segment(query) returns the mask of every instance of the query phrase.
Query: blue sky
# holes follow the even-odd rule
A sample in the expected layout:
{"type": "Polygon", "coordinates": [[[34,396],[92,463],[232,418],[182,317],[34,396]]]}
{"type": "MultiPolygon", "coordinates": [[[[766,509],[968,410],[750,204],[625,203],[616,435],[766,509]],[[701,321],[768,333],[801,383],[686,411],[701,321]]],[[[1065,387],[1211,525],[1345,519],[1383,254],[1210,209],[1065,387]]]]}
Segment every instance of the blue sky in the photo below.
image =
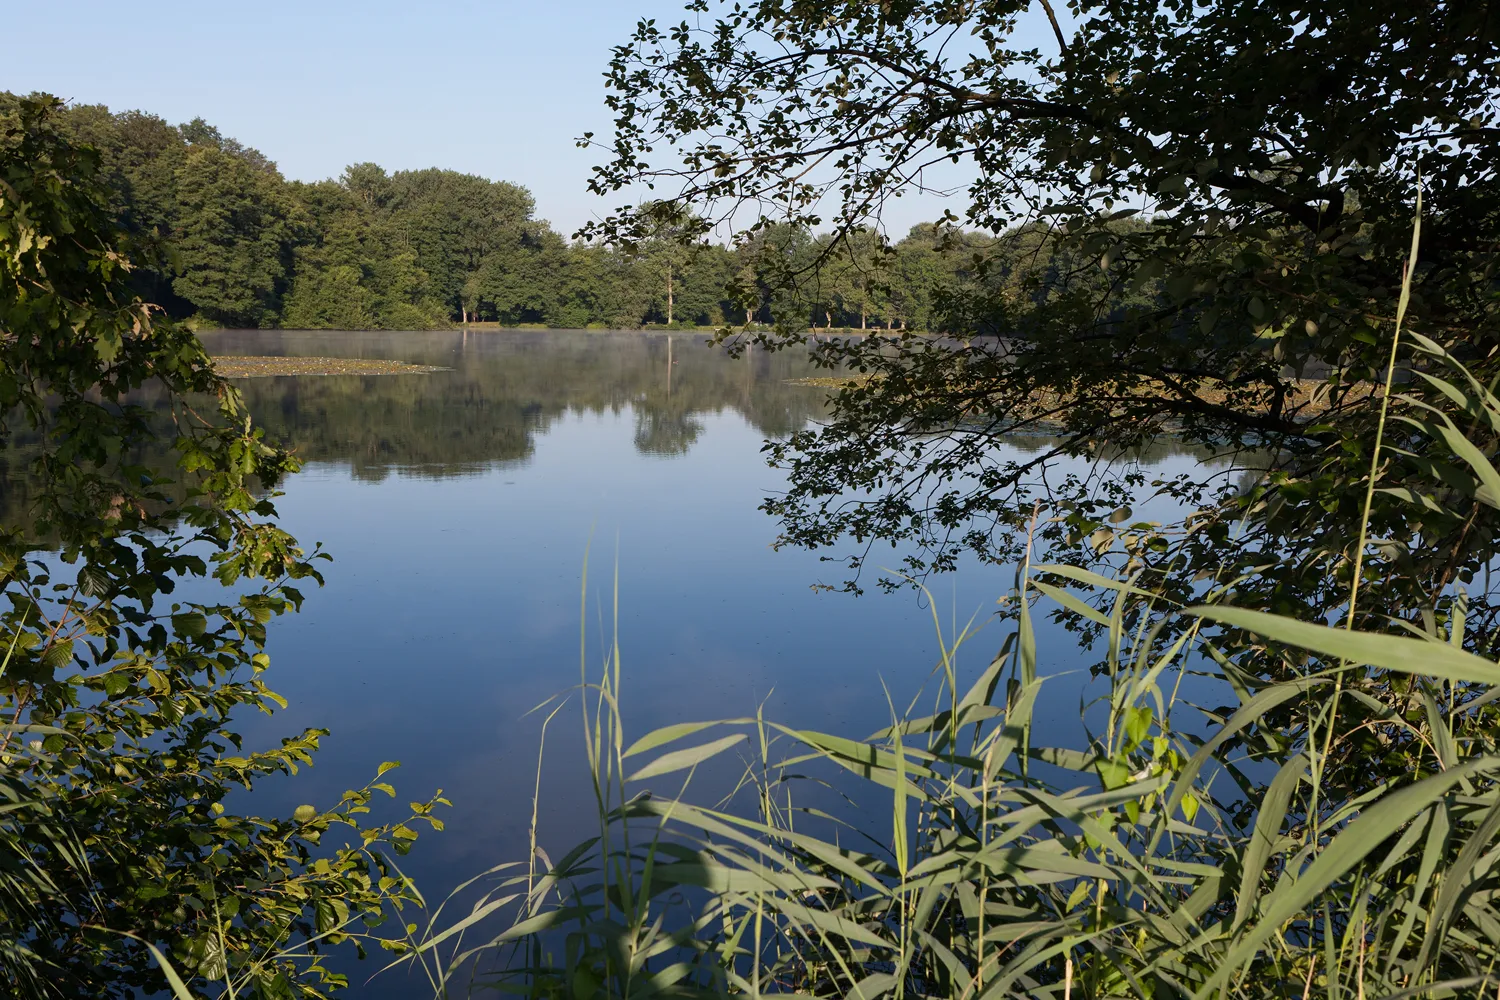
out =
{"type": "MultiPolygon", "coordinates": [[[[9,47],[0,63],[0,89],[24,93],[42,90],[70,100],[153,112],[176,124],[199,116],[275,160],[289,179],[315,180],[338,175],[350,162],[375,161],[390,170],[440,166],[518,183],[533,191],[539,215],[565,234],[629,199],[596,199],[584,190],[596,154],[576,147],[574,140],[585,131],[609,132],[602,77],[611,45],[627,40],[638,18],[679,19],[682,0],[571,0],[567,2],[331,0],[200,0],[194,4],[172,0],[56,0],[9,6],[4,30],[13,38],[50,39],[52,43],[9,47]]],[[[893,232],[941,213],[942,204],[914,197],[894,205],[893,232]]]]}

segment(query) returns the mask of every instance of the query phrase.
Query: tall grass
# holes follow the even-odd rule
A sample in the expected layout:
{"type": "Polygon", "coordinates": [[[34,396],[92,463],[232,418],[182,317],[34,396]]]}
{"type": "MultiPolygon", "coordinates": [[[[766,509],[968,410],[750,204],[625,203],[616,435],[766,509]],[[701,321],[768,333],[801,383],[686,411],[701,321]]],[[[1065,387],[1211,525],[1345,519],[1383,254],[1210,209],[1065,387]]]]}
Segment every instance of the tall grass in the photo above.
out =
{"type": "MultiPolygon", "coordinates": [[[[1475,997],[1500,985],[1500,664],[1464,650],[1464,594],[1436,595],[1424,614],[1374,607],[1355,617],[1366,536],[1361,530],[1344,627],[1234,608],[1234,581],[1206,583],[1191,608],[1074,566],[1022,564],[1006,603],[1005,636],[978,676],[963,678],[957,654],[980,641],[971,629],[939,644],[931,713],[892,711],[892,724],[865,740],[799,729],[756,715],[665,727],[627,745],[620,716],[622,657],[616,640],[592,673],[584,654],[584,733],[600,831],[553,862],[535,847],[528,863],[487,873],[481,900],[461,920],[433,923],[409,944],[441,995],[457,989],[458,970],[481,970],[472,983],[539,998],[776,995],[975,999],[1001,997],[1475,997]],[[1106,638],[1102,698],[1083,720],[1098,727],[1075,746],[1052,745],[1035,712],[1057,677],[1047,671],[1033,621],[1050,606],[1091,619],[1106,638]],[[743,764],[735,792],[710,806],[684,794],[698,768],[733,756],[743,764]],[[1329,777],[1329,764],[1400,752],[1406,767],[1390,778],[1329,777]],[[810,778],[879,809],[835,816],[802,791],[810,778]],[[1223,712],[1189,699],[1212,688],[1232,702],[1223,712]]],[[[1393,391],[1398,344],[1394,338],[1364,510],[1377,489],[1415,504],[1439,502],[1410,484],[1380,480],[1388,405],[1399,399],[1405,449],[1418,439],[1447,452],[1473,484],[1453,486],[1479,502],[1500,507],[1500,475],[1472,433],[1500,438],[1500,400],[1430,339],[1405,331],[1422,364],[1412,370],[1445,397],[1445,409],[1393,391]]]]}
{"type": "MultiPolygon", "coordinates": [[[[866,741],[795,729],[758,717],[667,727],[622,748],[616,648],[608,672],[591,680],[590,745],[601,830],[536,878],[527,872],[503,877],[468,917],[418,946],[428,952],[502,908],[513,916],[502,934],[452,955],[449,970],[498,959],[486,982],[532,996],[623,997],[781,993],[858,997],[1455,995],[1489,982],[1500,952],[1493,866],[1500,843],[1500,765],[1493,730],[1466,726],[1466,716],[1500,693],[1500,667],[1458,649],[1459,632],[1407,638],[1339,630],[1215,606],[1183,612],[1244,627],[1322,658],[1323,667],[1296,681],[1263,686],[1214,726],[1180,696],[1183,676],[1201,669],[1185,634],[1162,656],[1143,623],[1154,599],[1123,584],[1093,579],[1114,591],[1107,726],[1084,748],[1048,746],[1037,730],[1034,709],[1050,680],[1040,674],[1029,613],[977,680],[960,687],[949,665],[966,636],[941,651],[942,709],[906,718],[866,741]],[[1368,666],[1415,679],[1424,708],[1414,734],[1430,750],[1424,773],[1340,800],[1313,804],[1314,738],[1285,740],[1258,727],[1266,710],[1323,700],[1340,676],[1368,666]],[[793,776],[821,763],[839,768],[851,797],[885,796],[889,819],[855,832],[795,800],[793,776]],[[716,808],[646,792],[734,749],[746,751],[745,793],[716,808]],[[1460,712],[1446,705],[1463,684],[1485,689],[1460,712]]],[[[1016,597],[1033,598],[1038,582],[1025,575],[1016,597]]]]}

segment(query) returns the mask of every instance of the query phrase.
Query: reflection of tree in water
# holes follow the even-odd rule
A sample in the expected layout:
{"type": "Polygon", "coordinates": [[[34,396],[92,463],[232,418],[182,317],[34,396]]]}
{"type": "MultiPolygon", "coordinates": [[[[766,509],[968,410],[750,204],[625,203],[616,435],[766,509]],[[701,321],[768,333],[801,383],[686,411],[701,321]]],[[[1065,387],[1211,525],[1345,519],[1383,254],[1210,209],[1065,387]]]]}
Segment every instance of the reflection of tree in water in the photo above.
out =
{"type": "Polygon", "coordinates": [[[766,437],[791,433],[821,411],[823,392],[785,382],[812,373],[812,364],[787,352],[772,358],[732,359],[701,337],[640,334],[512,331],[348,334],[254,331],[211,334],[206,339],[211,352],[226,354],[292,354],[384,358],[447,366],[455,370],[426,375],[265,378],[238,381],[251,411],[270,436],[294,447],[304,460],[348,463],[359,478],[380,478],[393,468],[426,477],[471,473],[476,465],[524,461],[532,454],[535,436],[568,414],[634,412],[637,448],[652,455],[683,454],[703,429],[696,415],[734,410],[766,437]]]}
{"type": "MultiPolygon", "coordinates": [[[[378,481],[394,470],[425,477],[470,475],[482,467],[529,460],[536,435],[570,414],[634,414],[637,449],[651,455],[681,455],[691,447],[703,429],[699,415],[733,410],[765,436],[787,435],[821,412],[825,392],[786,382],[815,372],[809,362],[790,353],[734,360],[699,336],[676,334],[671,340],[654,334],[521,331],[382,333],[227,331],[203,336],[211,354],[355,357],[410,361],[452,368],[432,374],[262,377],[236,380],[251,413],[270,439],[291,447],[304,461],[346,464],[361,480],[378,481]]],[[[0,457],[0,523],[21,524],[28,520],[29,466],[37,451],[37,438],[18,421],[0,457]]],[[[165,400],[147,388],[132,400],[166,422],[165,400]]],[[[163,452],[133,457],[144,465],[171,469],[176,459],[163,452]]]]}
{"type": "MultiPolygon", "coordinates": [[[[788,380],[828,374],[792,352],[752,351],[735,360],[700,336],[542,331],[379,333],[228,331],[204,336],[211,353],[381,358],[444,366],[454,370],[428,374],[368,376],[296,376],[236,380],[253,415],[271,439],[290,445],[304,461],[346,464],[361,480],[379,481],[395,470],[423,477],[471,476],[479,468],[529,460],[536,436],[570,414],[633,414],[635,449],[658,457],[688,453],[703,431],[702,415],[734,410],[764,437],[780,437],[799,429],[822,412],[826,389],[788,384],[788,380]]],[[[0,454],[0,524],[26,522],[28,466],[37,442],[20,430],[0,454]]],[[[1165,436],[1134,457],[1149,463],[1184,451],[1176,441],[1165,436]]],[[[1055,443],[1041,434],[1008,442],[1024,451],[1042,450],[1055,443]]],[[[171,468],[172,455],[136,455],[143,464],[171,468]]],[[[156,410],[164,402],[145,390],[135,402],[156,410]]]]}
{"type": "Polygon", "coordinates": [[[639,409],[636,413],[635,447],[643,454],[658,456],[673,456],[685,454],[696,441],[703,429],[703,424],[689,414],[639,409]]]}

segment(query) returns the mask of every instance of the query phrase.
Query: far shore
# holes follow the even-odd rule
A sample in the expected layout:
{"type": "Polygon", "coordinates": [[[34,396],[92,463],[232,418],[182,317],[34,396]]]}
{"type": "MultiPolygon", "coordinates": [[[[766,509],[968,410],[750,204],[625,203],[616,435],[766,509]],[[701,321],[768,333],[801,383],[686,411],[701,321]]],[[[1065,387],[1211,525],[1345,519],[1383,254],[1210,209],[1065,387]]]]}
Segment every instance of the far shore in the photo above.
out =
{"type": "MultiPolygon", "coordinates": [[[[584,327],[553,327],[542,324],[501,324],[497,322],[469,322],[471,323],[421,329],[401,329],[374,328],[352,329],[278,327],[258,328],[218,327],[194,327],[194,332],[200,335],[233,332],[327,333],[420,333],[443,332],[526,332],[684,334],[713,335],[723,330],[723,326],[705,325],[696,326],[653,324],[630,327],[617,327],[594,324],[584,327]]],[[[926,331],[908,331],[899,329],[836,327],[810,327],[802,332],[812,335],[849,337],[914,335],[924,337],[950,336],[926,331]]],[[[770,333],[770,327],[755,327],[749,333],[770,333]]],[[[736,327],[735,332],[744,332],[736,327]]]]}

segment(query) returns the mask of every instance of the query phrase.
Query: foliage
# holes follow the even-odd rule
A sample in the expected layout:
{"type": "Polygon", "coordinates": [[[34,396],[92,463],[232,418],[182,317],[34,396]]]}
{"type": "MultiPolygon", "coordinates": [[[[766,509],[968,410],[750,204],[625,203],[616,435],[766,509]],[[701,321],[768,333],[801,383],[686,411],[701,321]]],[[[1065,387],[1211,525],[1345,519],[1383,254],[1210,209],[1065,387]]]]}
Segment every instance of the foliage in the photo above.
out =
{"type": "MultiPolygon", "coordinates": [[[[1024,0],[722,3],[694,0],[680,25],[647,21],[614,54],[607,98],[616,118],[593,183],[601,194],[644,182],[707,219],[762,232],[832,223],[823,251],[779,272],[774,293],[853,304],[882,294],[838,287],[848,247],[878,225],[882,204],[920,184],[923,168],[953,161],[971,178],[961,210],[964,238],[989,244],[969,260],[977,280],[949,282],[940,306],[957,338],[819,338],[813,348],[825,365],[873,374],[836,394],[833,420],[773,445],[769,455],[790,472],[791,490],[766,502],[790,544],[847,551],[854,589],[871,544],[908,540],[921,550],[904,567],[912,575],[948,568],[966,551],[999,561],[1020,555],[1033,502],[1043,496],[1058,514],[1035,542],[1082,566],[1093,558],[1088,543],[1130,496],[1159,491],[1201,514],[1188,536],[1159,533],[1136,554],[1162,586],[1183,597],[1201,572],[1235,575],[1274,563],[1241,598],[1265,609],[1333,614],[1348,586],[1374,413],[1362,401],[1381,370],[1419,166],[1428,209],[1425,248],[1409,304],[1416,327],[1468,362],[1483,383],[1496,376],[1500,125],[1500,24],[1490,3],[1158,3],[1153,0],[1077,0],[1062,20],[1024,0]],[[1132,472],[1047,481],[1051,456],[1118,456],[1167,433],[1238,456],[1252,487],[1211,470],[1157,485],[1132,472]],[[1061,429],[1054,453],[1014,459],[997,446],[1007,433],[1042,426],[1061,429]],[[1057,42],[1040,48],[1019,42],[1017,27],[1028,15],[1057,42]]],[[[1416,512],[1379,492],[1371,530],[1390,542],[1364,564],[1389,606],[1417,607],[1458,579],[1472,584],[1494,555],[1495,514],[1476,499],[1416,512]]],[[[1440,489],[1447,461],[1429,464],[1406,447],[1390,455],[1386,475],[1440,489]]],[[[781,329],[742,336],[774,347],[809,339],[799,317],[781,316],[781,329]]],[[[1492,600],[1475,592],[1473,628],[1481,645],[1493,634],[1492,600]]],[[[634,224],[629,211],[591,227],[595,238],[627,238],[634,224]]],[[[885,247],[882,270],[901,270],[905,245],[885,247]]],[[[1409,394],[1430,403],[1438,390],[1418,379],[1409,394]]]]}
{"type": "MultiPolygon", "coordinates": [[[[1270,997],[1482,995],[1495,986],[1500,934],[1494,861],[1500,841],[1500,748],[1494,743],[1500,676],[1489,633],[1475,626],[1464,576],[1494,559],[1500,405],[1479,339],[1453,345],[1427,333],[1445,308],[1422,298],[1422,191],[1389,335],[1367,354],[1346,398],[1303,403],[1300,451],[1281,437],[1278,473],[1165,529],[1121,506],[1108,518],[1084,518],[1140,483],[1071,482],[1058,511],[1006,511],[1002,480],[964,483],[1008,516],[1028,519],[1015,591],[1000,602],[1009,633],[979,676],[960,677],[957,653],[973,632],[942,646],[930,715],[892,710],[891,726],[864,741],[788,728],[754,717],[671,725],[627,746],[620,725],[620,649],[612,646],[600,677],[584,676],[585,728],[601,831],[552,863],[538,850],[519,875],[500,867],[470,916],[413,943],[435,980],[477,963],[499,989],[571,997],[791,993],[822,996],[1270,997]],[[1100,641],[1099,699],[1081,701],[1082,744],[1052,745],[1034,710],[1048,685],[1033,623],[1044,602],[1100,641]],[[734,793],[711,808],[686,797],[693,776],[738,746],[750,748],[734,793]],[[1091,529],[1088,564],[1033,561],[1036,548],[1091,529]],[[467,951],[448,942],[501,911],[510,924],[467,951]],[[838,816],[819,784],[862,802],[838,816]],[[886,822],[871,822],[869,792],[890,803],[886,822]],[[660,796],[650,789],[685,774],[680,790],[660,796]]],[[[973,344],[886,344],[860,354],[878,374],[839,394],[841,434],[853,435],[852,403],[886,402],[858,426],[877,437],[851,477],[862,488],[902,487],[888,427],[943,443],[990,419],[987,380],[1027,373],[1025,333],[1022,353],[985,368],[941,367],[973,344]],[[946,380],[922,385],[927,360],[946,380]]],[[[1044,320],[1072,314],[1090,282],[1073,280],[1027,306],[1044,320]]],[[[793,484],[843,510],[849,479],[793,484]]],[[[1227,397],[1221,424],[1283,418],[1227,397]]],[[[1202,363],[1223,345],[1208,324],[1180,352],[1202,363]]],[[[973,460],[988,458],[1000,427],[990,424],[970,446],[973,460]]],[[[1132,329],[1130,301],[1110,298],[1111,323],[1132,329]]],[[[918,475],[950,483],[962,468],[931,462],[918,475]]],[[[1204,486],[1190,482],[1165,489],[1179,500],[1200,501],[1204,486]]],[[[1109,420],[1127,421],[1129,399],[1110,398],[1109,420]]],[[[865,537],[911,537],[874,520],[865,537]]],[[[1053,385],[1070,407],[1103,406],[1053,385]]],[[[1122,443],[1105,424],[1090,448],[1122,443]]],[[[1068,260],[1067,244],[1059,240],[1045,267],[1068,260]]]]}
{"type": "MultiPolygon", "coordinates": [[[[1196,711],[1175,691],[1202,685],[1200,665],[1180,645],[1166,658],[1122,619],[1159,608],[1154,597],[1117,584],[1111,684],[1099,711],[1103,728],[1086,748],[1049,746],[1032,710],[1052,680],[1041,677],[1025,615],[997,658],[966,688],[952,688],[955,647],[944,648],[935,715],[904,719],[868,742],[790,728],[756,718],[674,726],[649,735],[624,750],[608,729],[595,744],[605,799],[603,838],[579,845],[551,869],[505,878],[483,905],[514,906],[517,919],[483,948],[512,958],[498,979],[539,995],[622,996],[787,992],[823,996],[1184,996],[1298,997],[1308,995],[1478,995],[1498,957],[1488,856],[1495,845],[1496,754],[1490,696],[1470,706],[1464,693],[1495,692],[1500,667],[1451,647],[1443,634],[1404,639],[1242,616],[1289,652],[1306,645],[1322,657],[1303,679],[1257,688],[1223,714],[1196,711]],[[1347,799],[1319,794],[1320,738],[1340,721],[1324,714],[1333,680],[1366,663],[1411,686],[1414,706],[1388,724],[1412,736],[1411,771],[1347,799]],[[736,747],[750,747],[740,803],[710,807],[642,792],[736,747]],[[864,805],[885,796],[888,819],[851,832],[802,803],[818,799],[797,782],[833,769],[840,787],[864,805]],[[1263,718],[1273,704],[1319,723],[1287,737],[1263,718]],[[631,760],[693,735],[690,746],[631,760]]],[[[1248,652],[1232,661],[1237,672],[1262,672],[1248,652]]],[[[1017,599],[1037,595],[1027,579],[1017,599]]]]}
{"type": "Polygon", "coordinates": [[[309,763],[325,730],[309,730],[265,751],[244,748],[231,723],[234,715],[284,704],[265,682],[267,623],[301,604],[300,581],[320,579],[310,555],[274,523],[273,488],[297,463],[248,422],[238,392],[215,375],[199,340],[133,294],[131,262],[105,203],[99,154],[68,141],[54,101],[18,101],[0,146],[0,438],[29,440],[28,511],[0,528],[5,654],[0,681],[0,990],[17,997],[127,997],[153,993],[164,985],[146,942],[163,944],[191,983],[237,996],[320,996],[344,982],[320,957],[329,945],[366,939],[388,914],[416,898],[387,858],[404,852],[437,801],[414,804],[410,821],[375,824],[364,818],[376,793],[394,793],[382,782],[349,793],[331,810],[303,806],[289,819],[258,818],[235,810],[236,791],[309,763]],[[146,385],[159,394],[170,421],[163,426],[137,399],[146,385]],[[171,443],[175,461],[149,461],[160,436],[171,443]]]}
{"type": "MultiPolygon", "coordinates": [[[[100,152],[101,178],[106,182],[118,226],[129,236],[137,265],[131,273],[131,286],[150,302],[159,303],[176,317],[200,313],[207,322],[255,326],[273,324],[286,286],[287,268],[300,233],[297,209],[272,162],[199,119],[174,128],[155,116],[134,112],[113,116],[102,106],[77,106],[58,113],[57,127],[100,152]]],[[[0,93],[0,119],[13,118],[18,99],[0,93]]]]}
{"type": "MultiPolygon", "coordinates": [[[[224,136],[200,119],[176,127],[141,111],[113,114],[103,106],[78,105],[61,112],[60,127],[99,150],[118,224],[132,237],[139,265],[131,275],[136,290],[177,318],[194,317],[208,325],[328,329],[432,329],[468,319],[580,328],[595,323],[632,329],[648,323],[672,326],[713,326],[729,321],[945,329],[948,317],[934,302],[983,246],[960,234],[949,241],[956,249],[941,249],[926,226],[900,245],[905,267],[881,275],[890,290],[878,293],[860,278],[872,248],[861,244],[859,267],[840,271],[863,290],[821,296],[780,295],[756,302],[747,313],[730,289],[742,279],[768,289],[777,279],[756,269],[772,263],[753,244],[731,248],[706,241],[694,216],[650,218],[629,251],[566,240],[535,216],[530,192],[513,184],[437,169],[389,173],[375,163],[352,164],[338,179],[312,183],[286,182],[266,156],[224,136]]],[[[788,237],[798,245],[795,267],[811,262],[812,236],[804,227],[788,237]]],[[[17,98],[0,93],[0,119],[13,115],[17,98]]]]}
{"type": "Polygon", "coordinates": [[[444,325],[448,311],[397,224],[379,209],[376,183],[387,181],[383,172],[350,167],[343,185],[329,182],[294,187],[307,211],[315,237],[297,248],[293,278],[281,318],[282,326],[311,329],[426,328],[444,325]]]}
{"type": "Polygon", "coordinates": [[[172,291],[195,305],[206,320],[217,325],[259,326],[269,319],[268,310],[279,298],[289,262],[294,209],[278,177],[214,146],[191,145],[173,176],[178,218],[172,245],[177,257],[172,291]]]}

